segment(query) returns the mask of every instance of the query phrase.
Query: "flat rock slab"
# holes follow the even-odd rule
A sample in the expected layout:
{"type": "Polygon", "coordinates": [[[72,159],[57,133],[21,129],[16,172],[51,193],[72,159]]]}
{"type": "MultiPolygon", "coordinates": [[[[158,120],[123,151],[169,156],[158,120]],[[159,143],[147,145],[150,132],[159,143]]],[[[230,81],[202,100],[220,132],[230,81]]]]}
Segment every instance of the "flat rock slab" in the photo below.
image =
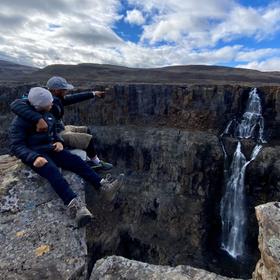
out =
{"type": "Polygon", "coordinates": [[[175,267],[155,265],[145,263],[131,260],[122,257],[116,256],[111,256],[106,258],[101,259],[96,263],[92,272],[90,280],[114,280],[118,279],[127,280],[142,280],[146,279],[153,280],[229,280],[234,278],[229,278],[218,275],[201,269],[197,269],[192,267],[183,265],[175,267]]]}
{"type": "MultiPolygon", "coordinates": [[[[10,280],[43,279],[61,280],[68,279],[84,279],[86,264],[87,249],[85,235],[85,229],[78,229],[75,222],[68,217],[66,212],[66,208],[61,200],[53,190],[46,180],[42,178],[14,158],[5,155],[0,157],[0,242],[1,246],[0,257],[0,279],[10,280]]],[[[84,199],[83,182],[77,175],[65,171],[64,176],[76,192],[84,199]]]]}

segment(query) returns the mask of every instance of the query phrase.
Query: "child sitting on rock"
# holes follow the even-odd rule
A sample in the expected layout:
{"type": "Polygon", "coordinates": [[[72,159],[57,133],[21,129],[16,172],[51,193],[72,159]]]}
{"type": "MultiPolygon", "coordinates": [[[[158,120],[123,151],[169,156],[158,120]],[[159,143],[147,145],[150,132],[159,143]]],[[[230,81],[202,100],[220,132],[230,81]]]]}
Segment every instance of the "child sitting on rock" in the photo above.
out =
{"type": "Polygon", "coordinates": [[[56,130],[56,121],[53,115],[49,112],[52,108],[53,96],[48,90],[40,87],[36,87],[31,89],[28,95],[28,104],[41,114],[42,119],[47,123],[48,127],[47,132],[37,132],[35,124],[17,115],[11,124],[9,132],[11,152],[29,166],[37,173],[48,180],[52,187],[67,206],[69,210],[71,217],[76,218],[78,226],[83,226],[89,222],[92,218],[92,214],[90,212],[73,191],[60,172],[59,167],[73,172],[79,175],[84,179],[88,181],[97,189],[102,189],[109,192],[116,192],[120,185],[120,179],[112,181],[108,179],[103,179],[96,173],[79,157],[64,149],[62,139],[58,134],[56,130]]]}

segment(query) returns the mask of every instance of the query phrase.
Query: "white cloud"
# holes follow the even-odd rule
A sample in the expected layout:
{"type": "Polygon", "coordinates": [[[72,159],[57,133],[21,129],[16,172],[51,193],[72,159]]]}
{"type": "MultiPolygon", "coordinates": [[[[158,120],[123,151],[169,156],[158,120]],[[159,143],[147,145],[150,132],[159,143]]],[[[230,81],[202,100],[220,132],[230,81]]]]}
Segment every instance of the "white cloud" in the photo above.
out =
{"type": "Polygon", "coordinates": [[[0,0],[0,57],[8,57],[17,62],[42,67],[54,63],[66,63],[70,64],[86,62],[115,64],[136,67],[157,67],[169,65],[188,64],[215,64],[238,63],[245,67],[269,69],[280,69],[279,59],[280,55],[279,49],[273,48],[249,48],[240,44],[235,44],[232,40],[246,36],[257,40],[261,40],[274,35],[279,31],[280,23],[280,3],[259,8],[245,8],[233,0],[209,0],[206,5],[205,0],[129,0],[129,9],[125,15],[121,15],[121,0],[50,0],[45,2],[36,0],[0,0]],[[140,42],[136,43],[124,40],[115,32],[117,23],[121,19],[132,24],[143,26],[140,42]]]}
{"type": "Polygon", "coordinates": [[[272,57],[280,56],[280,49],[265,48],[265,49],[250,50],[244,51],[240,51],[237,56],[236,59],[238,61],[253,61],[257,59],[259,60],[262,59],[269,57],[271,58],[272,57]]]}
{"type": "Polygon", "coordinates": [[[154,0],[143,0],[141,3],[136,0],[129,0],[137,5],[138,5],[145,11],[150,14],[152,21],[144,26],[144,31],[141,37],[142,41],[147,41],[152,44],[163,41],[180,42],[183,38],[187,38],[195,44],[196,41],[198,46],[204,46],[209,45],[209,33],[212,28],[213,22],[223,20],[233,6],[233,1],[209,0],[206,6],[205,1],[199,0],[192,0],[188,1],[180,0],[173,1],[169,0],[164,1],[154,0]]]}
{"type": "Polygon", "coordinates": [[[131,24],[140,25],[144,24],[145,20],[145,19],[141,11],[134,9],[135,10],[127,11],[127,14],[124,20],[129,23],[131,24]]]}
{"type": "Polygon", "coordinates": [[[75,46],[77,52],[86,46],[93,48],[98,45],[108,46],[122,44],[122,39],[112,30],[115,20],[119,17],[118,12],[120,3],[116,0],[85,0],[81,1],[75,0],[51,0],[46,2],[34,0],[16,1],[1,0],[0,5],[0,36],[5,43],[0,45],[0,51],[6,53],[9,57],[13,57],[15,61],[38,66],[45,66],[51,63],[58,63],[69,62],[76,63],[78,58],[84,61],[86,59],[81,56],[73,53],[73,47],[75,46]],[[50,25],[56,25],[60,28],[50,28],[50,25]],[[18,7],[21,7],[19,11],[18,7]]]}
{"type": "Polygon", "coordinates": [[[235,38],[243,37],[245,36],[250,37],[254,37],[258,40],[268,37],[272,35],[280,29],[280,6],[278,7],[273,6],[263,9],[258,9],[248,8],[237,6],[230,13],[226,19],[215,27],[212,31],[212,39],[214,43],[220,40],[229,41],[235,38]]]}
{"type": "Polygon", "coordinates": [[[280,2],[276,2],[275,4],[260,8],[245,7],[233,1],[228,1],[212,0],[207,2],[200,0],[192,0],[188,1],[178,0],[174,1],[168,0],[163,1],[157,0],[130,0],[130,2],[137,5],[152,16],[152,21],[144,26],[144,30],[141,40],[153,44],[164,41],[168,41],[176,43],[187,37],[194,47],[213,46],[220,41],[229,42],[237,38],[246,37],[251,37],[260,40],[268,38],[280,30],[280,2]]]}
{"type": "Polygon", "coordinates": [[[87,25],[71,24],[66,26],[62,29],[60,29],[52,34],[52,38],[63,38],[73,42],[94,46],[97,45],[114,45],[122,43],[122,39],[113,32],[111,28],[101,25],[88,23],[87,25]]]}
{"type": "Polygon", "coordinates": [[[241,68],[254,69],[262,71],[280,71],[280,66],[279,68],[280,62],[280,56],[276,57],[274,57],[266,60],[260,61],[253,61],[249,63],[245,64],[242,64],[235,66],[241,68]]]}

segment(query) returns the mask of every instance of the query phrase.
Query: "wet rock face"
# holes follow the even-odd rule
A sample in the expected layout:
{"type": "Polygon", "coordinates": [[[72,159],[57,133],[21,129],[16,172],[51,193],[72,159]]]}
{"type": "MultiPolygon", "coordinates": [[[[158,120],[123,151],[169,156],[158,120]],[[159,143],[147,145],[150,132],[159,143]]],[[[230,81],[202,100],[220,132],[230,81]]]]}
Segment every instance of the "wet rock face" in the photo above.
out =
{"type": "Polygon", "coordinates": [[[125,172],[126,178],[123,187],[111,203],[102,205],[105,201],[101,201],[89,191],[87,195],[88,205],[96,215],[96,225],[88,231],[88,241],[93,258],[115,253],[130,258],[156,264],[162,264],[175,265],[188,263],[207,268],[208,242],[210,230],[216,213],[223,172],[223,156],[216,136],[206,133],[164,128],[139,128],[135,126],[123,126],[117,127],[100,126],[91,128],[96,141],[98,150],[102,158],[110,159],[116,166],[115,173],[125,172]]]}
{"type": "Polygon", "coordinates": [[[260,153],[254,162],[252,162],[248,168],[247,174],[248,174],[246,182],[248,194],[253,195],[257,204],[262,204],[267,201],[280,200],[280,145],[270,146],[265,145],[260,153]]]}
{"type": "Polygon", "coordinates": [[[181,266],[173,267],[154,265],[149,264],[126,259],[126,258],[116,256],[112,256],[107,258],[102,259],[97,262],[92,273],[90,280],[100,280],[104,279],[111,280],[117,279],[136,280],[148,279],[161,280],[161,279],[170,280],[178,279],[183,280],[192,280],[196,279],[211,280],[229,280],[234,278],[229,278],[220,276],[203,270],[194,268],[189,266],[181,266]]]}
{"type": "Polygon", "coordinates": [[[261,258],[258,263],[254,272],[253,277],[254,280],[276,280],[280,279],[280,220],[280,202],[273,202],[267,204],[256,207],[256,214],[259,224],[260,228],[259,239],[259,249],[261,253],[261,258]]]}
{"type": "Polygon", "coordinates": [[[254,230],[258,227],[257,220],[255,216],[254,206],[262,204],[272,201],[280,201],[280,146],[264,146],[261,151],[257,158],[248,166],[246,174],[246,179],[245,183],[246,191],[247,203],[249,211],[248,220],[248,244],[256,244],[257,242],[258,231],[254,230]]]}
{"type": "MultiPolygon", "coordinates": [[[[85,279],[87,250],[85,238],[85,230],[76,228],[75,222],[67,216],[65,208],[61,200],[52,190],[51,186],[43,179],[15,159],[7,156],[0,156],[0,171],[1,175],[0,190],[0,242],[1,246],[0,257],[0,279],[10,280],[47,279],[56,279],[60,280],[73,279],[85,279]]],[[[83,184],[80,178],[74,174],[66,173],[66,177],[76,191],[84,198],[82,190],[83,184]]]]}

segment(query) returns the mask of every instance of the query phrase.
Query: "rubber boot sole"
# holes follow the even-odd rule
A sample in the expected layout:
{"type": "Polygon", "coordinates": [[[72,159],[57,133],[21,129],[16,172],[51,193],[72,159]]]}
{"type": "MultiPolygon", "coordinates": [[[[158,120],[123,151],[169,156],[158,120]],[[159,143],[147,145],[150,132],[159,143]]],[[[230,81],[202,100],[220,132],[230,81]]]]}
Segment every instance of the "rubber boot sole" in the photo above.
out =
{"type": "Polygon", "coordinates": [[[86,216],[85,216],[79,219],[77,223],[79,228],[83,227],[90,223],[93,219],[93,217],[88,215],[86,216]]]}

